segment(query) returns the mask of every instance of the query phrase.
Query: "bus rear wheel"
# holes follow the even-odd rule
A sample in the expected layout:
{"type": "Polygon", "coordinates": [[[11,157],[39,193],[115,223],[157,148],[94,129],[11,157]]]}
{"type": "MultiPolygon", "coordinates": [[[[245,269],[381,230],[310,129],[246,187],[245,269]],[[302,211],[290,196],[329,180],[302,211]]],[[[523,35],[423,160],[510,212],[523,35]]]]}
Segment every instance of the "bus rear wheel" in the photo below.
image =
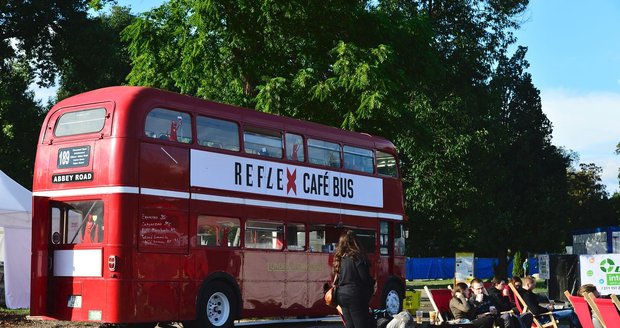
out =
{"type": "Polygon", "coordinates": [[[404,298],[404,292],[401,286],[393,281],[389,281],[385,286],[383,290],[381,301],[382,308],[387,310],[390,315],[394,315],[402,311],[402,302],[404,298]]]}
{"type": "Polygon", "coordinates": [[[197,322],[200,327],[221,328],[233,327],[234,318],[237,311],[237,302],[232,289],[229,285],[222,282],[212,282],[204,289],[200,296],[197,311],[197,322]]]}

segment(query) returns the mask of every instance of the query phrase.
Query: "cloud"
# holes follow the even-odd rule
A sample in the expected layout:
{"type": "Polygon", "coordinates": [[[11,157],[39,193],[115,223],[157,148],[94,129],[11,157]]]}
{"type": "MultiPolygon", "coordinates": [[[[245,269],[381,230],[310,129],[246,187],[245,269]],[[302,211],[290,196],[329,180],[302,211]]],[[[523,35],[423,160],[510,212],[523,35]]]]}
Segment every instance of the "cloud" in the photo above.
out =
{"type": "Polygon", "coordinates": [[[620,141],[620,130],[617,125],[620,120],[620,93],[606,92],[598,92],[580,93],[565,89],[549,89],[541,92],[543,110],[553,125],[553,143],[557,146],[561,146],[579,153],[581,163],[593,163],[603,168],[603,181],[607,186],[608,191],[612,192],[618,189],[618,167],[620,167],[620,156],[614,154],[615,147],[620,141]]]}

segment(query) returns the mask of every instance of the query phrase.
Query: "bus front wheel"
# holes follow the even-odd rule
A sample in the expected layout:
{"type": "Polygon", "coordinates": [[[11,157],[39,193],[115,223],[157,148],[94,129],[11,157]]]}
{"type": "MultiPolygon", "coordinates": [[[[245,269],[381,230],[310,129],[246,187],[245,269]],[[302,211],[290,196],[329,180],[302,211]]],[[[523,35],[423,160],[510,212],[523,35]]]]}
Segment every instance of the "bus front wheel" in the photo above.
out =
{"type": "Polygon", "coordinates": [[[381,301],[382,308],[387,310],[390,315],[394,315],[398,313],[402,310],[402,303],[404,296],[404,292],[401,286],[394,281],[390,281],[384,286],[381,301]]]}
{"type": "Polygon", "coordinates": [[[201,294],[199,300],[197,318],[198,323],[200,327],[220,328],[221,327],[233,327],[234,318],[237,311],[237,302],[232,289],[228,284],[221,282],[213,282],[208,284],[201,294]]]}

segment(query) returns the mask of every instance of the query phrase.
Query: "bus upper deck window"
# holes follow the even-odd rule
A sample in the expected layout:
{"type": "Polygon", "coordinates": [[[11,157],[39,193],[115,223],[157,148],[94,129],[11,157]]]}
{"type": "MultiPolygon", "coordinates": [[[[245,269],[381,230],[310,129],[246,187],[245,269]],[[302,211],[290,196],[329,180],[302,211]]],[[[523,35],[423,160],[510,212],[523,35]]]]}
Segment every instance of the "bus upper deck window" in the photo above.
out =
{"type": "Polygon", "coordinates": [[[237,123],[229,121],[207,117],[201,116],[197,116],[197,133],[198,143],[203,146],[225,149],[235,151],[239,151],[239,136],[237,123]]]}
{"type": "Polygon", "coordinates": [[[398,177],[398,172],[396,163],[396,159],[393,155],[379,151],[377,151],[377,172],[381,175],[393,177],[398,177]]]}
{"type": "Polygon", "coordinates": [[[246,128],[243,133],[244,139],[244,150],[246,153],[270,157],[277,158],[282,158],[282,141],[281,132],[257,128],[246,128]]]}
{"type": "Polygon", "coordinates": [[[304,151],[304,146],[303,137],[299,135],[290,133],[286,133],[285,138],[287,159],[295,161],[304,162],[305,158],[304,151]]]}
{"type": "Polygon", "coordinates": [[[147,137],[170,141],[185,143],[192,143],[192,137],[191,118],[189,114],[182,112],[159,108],[157,108],[150,111],[146,118],[144,133],[147,137]]]}
{"type": "Polygon", "coordinates": [[[344,145],[344,168],[350,170],[369,173],[373,173],[374,162],[373,153],[371,150],[367,149],[349,146],[344,145]]]}
{"type": "Polygon", "coordinates": [[[96,108],[94,109],[90,109],[68,112],[61,115],[57,122],[54,133],[56,137],[60,137],[99,132],[103,129],[105,122],[106,112],[105,108],[96,108]]]}
{"type": "Polygon", "coordinates": [[[341,166],[340,149],[340,144],[334,143],[313,139],[308,139],[308,149],[309,163],[316,164],[338,168],[341,166]]]}

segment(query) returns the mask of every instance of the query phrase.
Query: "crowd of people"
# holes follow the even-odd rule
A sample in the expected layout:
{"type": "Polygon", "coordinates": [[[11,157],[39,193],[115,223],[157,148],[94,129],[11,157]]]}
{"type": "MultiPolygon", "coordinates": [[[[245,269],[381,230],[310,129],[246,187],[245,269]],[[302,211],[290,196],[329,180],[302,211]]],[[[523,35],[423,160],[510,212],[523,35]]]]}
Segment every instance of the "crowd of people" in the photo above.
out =
{"type": "Polygon", "coordinates": [[[457,283],[453,289],[452,298],[449,303],[451,312],[455,319],[469,321],[475,328],[490,328],[494,327],[509,328],[530,328],[535,316],[542,325],[553,318],[557,320],[566,319],[573,328],[582,328],[573,309],[555,309],[552,303],[544,307],[540,303],[541,297],[533,292],[537,281],[529,276],[522,279],[514,277],[510,280],[530,311],[521,313],[514,302],[515,298],[507,285],[507,281],[499,278],[493,278],[490,287],[486,288],[481,280],[473,279],[469,285],[463,282],[457,283]],[[553,315],[542,316],[549,313],[553,315]]]}
{"type": "MultiPolygon", "coordinates": [[[[517,308],[516,299],[504,279],[494,277],[488,289],[480,279],[473,279],[468,286],[465,282],[456,283],[452,290],[452,297],[449,303],[450,310],[456,320],[469,322],[475,328],[530,328],[535,316],[541,324],[553,319],[564,319],[568,321],[572,328],[582,328],[573,309],[555,309],[552,303],[544,307],[540,303],[540,298],[534,291],[536,284],[534,277],[528,276],[522,279],[513,276],[510,281],[529,310],[523,313],[517,308]],[[552,312],[552,316],[541,316],[552,312]]],[[[353,231],[348,229],[341,234],[336,249],[332,268],[335,278],[337,303],[347,328],[362,328],[371,327],[372,319],[369,314],[369,302],[374,292],[375,282],[370,273],[368,260],[353,231]]],[[[591,291],[597,296],[596,287],[585,285],[579,291],[579,295],[591,291]]],[[[601,327],[600,322],[596,321],[595,328],[601,327]]]]}

